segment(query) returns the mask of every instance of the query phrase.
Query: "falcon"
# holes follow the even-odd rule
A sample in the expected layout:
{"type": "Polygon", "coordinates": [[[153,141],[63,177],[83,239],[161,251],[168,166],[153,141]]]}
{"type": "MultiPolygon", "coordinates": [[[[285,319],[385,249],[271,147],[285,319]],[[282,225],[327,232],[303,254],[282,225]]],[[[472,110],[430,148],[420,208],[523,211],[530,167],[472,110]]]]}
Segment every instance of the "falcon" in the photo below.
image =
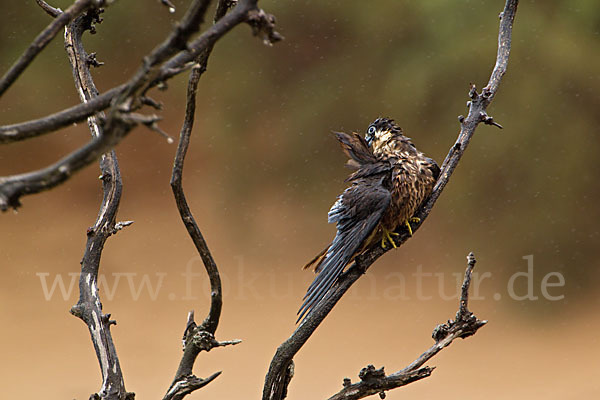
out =
{"type": "Polygon", "coordinates": [[[317,275],[308,289],[298,313],[300,322],[322,300],[344,270],[357,256],[376,243],[384,248],[388,246],[397,247],[393,237],[400,235],[396,231],[404,226],[412,237],[411,222],[420,222],[414,215],[431,193],[440,172],[437,163],[420,152],[392,119],[378,117],[368,128],[364,138],[358,133],[347,134],[340,132],[334,132],[345,154],[349,157],[347,165],[355,170],[346,180],[352,184],[336,200],[328,214],[328,223],[336,223],[337,233],[331,244],[304,266],[305,269],[313,267],[317,275]]]}

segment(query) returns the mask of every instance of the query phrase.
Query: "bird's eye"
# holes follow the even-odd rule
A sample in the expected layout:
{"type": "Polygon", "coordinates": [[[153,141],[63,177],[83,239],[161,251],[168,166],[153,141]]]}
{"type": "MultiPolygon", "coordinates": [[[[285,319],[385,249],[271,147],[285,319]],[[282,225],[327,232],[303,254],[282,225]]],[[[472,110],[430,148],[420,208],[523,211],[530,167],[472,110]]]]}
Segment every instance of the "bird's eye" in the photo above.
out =
{"type": "Polygon", "coordinates": [[[370,126],[368,129],[367,133],[371,135],[375,134],[376,130],[377,129],[373,126],[370,126]]]}

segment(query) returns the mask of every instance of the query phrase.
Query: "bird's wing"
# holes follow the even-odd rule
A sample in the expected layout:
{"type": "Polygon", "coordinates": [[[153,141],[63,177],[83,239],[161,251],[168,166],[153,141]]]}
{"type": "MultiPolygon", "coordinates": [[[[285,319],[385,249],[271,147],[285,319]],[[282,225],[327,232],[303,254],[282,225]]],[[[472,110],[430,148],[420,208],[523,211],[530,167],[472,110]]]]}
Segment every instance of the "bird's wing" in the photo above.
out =
{"type": "Polygon", "coordinates": [[[427,158],[429,164],[428,166],[432,173],[433,178],[436,180],[438,179],[441,171],[440,168],[435,160],[431,158],[427,158]]]}
{"type": "Polygon", "coordinates": [[[353,168],[358,168],[363,165],[376,162],[376,157],[374,156],[372,151],[362,136],[355,132],[351,134],[347,134],[343,132],[333,132],[340,143],[343,151],[349,158],[347,165],[353,168]]]}
{"type": "Polygon", "coordinates": [[[388,172],[392,170],[392,165],[389,161],[383,160],[377,162],[364,164],[359,167],[357,171],[353,172],[345,181],[354,181],[362,178],[366,178],[388,172]]]}
{"type": "Polygon", "coordinates": [[[329,212],[328,217],[329,223],[337,223],[337,234],[317,269],[318,275],[309,287],[305,296],[303,304],[298,312],[299,316],[298,320],[302,319],[325,295],[345,268],[363,247],[365,241],[370,237],[380,221],[391,200],[391,194],[382,184],[384,177],[380,176],[357,180],[340,196],[329,212]]]}
{"type": "Polygon", "coordinates": [[[346,165],[356,170],[345,181],[351,181],[376,175],[392,170],[391,163],[380,160],[373,154],[372,150],[362,136],[357,133],[347,134],[343,132],[334,132],[344,152],[349,158],[346,165]]]}

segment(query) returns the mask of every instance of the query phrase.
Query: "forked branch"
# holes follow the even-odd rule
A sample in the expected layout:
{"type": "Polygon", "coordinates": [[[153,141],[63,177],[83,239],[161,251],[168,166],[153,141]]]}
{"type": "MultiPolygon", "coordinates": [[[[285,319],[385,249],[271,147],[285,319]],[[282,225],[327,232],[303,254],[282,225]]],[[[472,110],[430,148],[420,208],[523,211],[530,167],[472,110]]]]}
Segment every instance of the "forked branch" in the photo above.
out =
{"type": "MultiPolygon", "coordinates": [[[[216,340],[214,336],[219,322],[222,305],[222,289],[219,271],[206,242],[195,220],[187,203],[182,184],[184,160],[189,146],[194,119],[197,87],[202,71],[201,66],[195,65],[192,70],[188,84],[186,111],[176,154],[172,173],[171,184],[177,207],[183,222],[200,255],[208,275],[211,287],[211,306],[207,317],[200,326],[195,323],[193,310],[188,315],[188,319],[183,336],[183,355],[174,378],[163,400],[181,399],[186,395],[204,386],[217,377],[222,372],[218,372],[205,379],[196,377],[193,373],[193,366],[198,355],[202,351],[209,351],[213,348],[224,345],[216,340]]],[[[226,344],[236,344],[240,341],[233,341],[226,344]]]]}
{"type": "MultiPolygon", "coordinates": [[[[211,305],[207,316],[201,324],[197,325],[194,319],[194,311],[190,311],[183,337],[183,354],[175,376],[163,400],[178,400],[209,383],[220,375],[220,371],[205,379],[196,377],[193,373],[193,367],[198,354],[202,351],[209,351],[215,347],[239,344],[239,340],[220,342],[215,339],[215,335],[220,317],[222,305],[222,291],[220,275],[216,263],[188,205],[183,188],[183,170],[185,158],[190,142],[195,117],[196,99],[198,83],[201,76],[206,69],[206,64],[212,50],[212,45],[197,57],[197,62],[192,69],[188,83],[185,115],[182,127],[172,172],[171,185],[177,207],[183,222],[203,262],[209,278],[211,289],[211,305]]],[[[215,22],[222,18],[227,9],[226,0],[220,0],[217,6],[215,22]]]]}
{"type": "Polygon", "coordinates": [[[377,369],[372,365],[363,368],[359,374],[360,381],[352,384],[348,378],[344,379],[343,389],[327,400],[356,400],[403,386],[430,376],[435,367],[422,367],[425,363],[458,338],[466,338],[476,333],[478,329],[485,325],[487,321],[478,319],[468,309],[469,290],[473,268],[476,262],[473,252],[467,256],[468,263],[465,273],[459,305],[459,309],[456,314],[455,319],[439,325],[434,329],[432,335],[436,343],[427,350],[407,367],[392,374],[386,375],[383,368],[377,369]]]}
{"type": "MultiPolygon", "coordinates": [[[[62,28],[76,17],[92,7],[101,7],[105,1],[83,0],[78,0],[63,12],[57,14],[55,19],[38,35],[22,55],[0,79],[0,97],[16,80],[36,57],[58,33],[62,28]]],[[[52,15],[49,8],[44,7],[44,4],[39,3],[44,10],[52,15]]],[[[58,10],[54,9],[55,13],[58,10]]]]}
{"type": "MultiPolygon", "coordinates": [[[[152,115],[146,116],[132,113],[147,103],[145,94],[148,90],[191,67],[199,57],[209,54],[216,41],[241,22],[248,22],[253,28],[255,34],[259,34],[270,43],[282,39],[274,29],[274,18],[257,8],[257,0],[240,0],[234,9],[205,31],[192,40],[192,35],[197,31],[211,0],[194,0],[184,16],[166,39],[144,58],[144,61],[129,81],[110,90],[101,95],[92,97],[82,104],[40,119],[0,127],[0,144],[23,140],[56,130],[73,123],[79,122],[107,108],[106,118],[100,118],[99,123],[104,127],[104,133],[51,166],[37,171],[6,177],[0,177],[0,211],[20,207],[20,197],[50,189],[65,182],[76,172],[98,159],[100,155],[113,148],[140,122],[153,127],[158,118],[152,115]]],[[[217,11],[222,14],[227,5],[218,7],[217,11]]],[[[65,13],[60,13],[56,19],[62,18],[65,13]]]]}
{"type": "MultiPolygon", "coordinates": [[[[496,94],[502,77],[506,71],[511,45],[512,28],[519,0],[507,0],[503,11],[500,15],[497,58],[490,78],[487,84],[479,94],[473,85],[469,92],[468,115],[459,117],[460,124],[460,132],[455,143],[450,149],[441,167],[440,176],[430,197],[414,217],[420,218],[420,222],[412,226],[414,232],[425,221],[450,178],[467,147],[477,127],[481,123],[494,125],[493,118],[488,116],[486,110],[496,94]]],[[[376,260],[390,249],[384,249],[380,246],[374,246],[356,258],[355,262],[341,276],[325,297],[311,312],[286,341],[279,346],[271,362],[263,390],[263,400],[280,400],[285,398],[293,367],[293,358],[306,342],[312,334],[346,292],[368,269],[376,260]]],[[[396,243],[399,247],[410,237],[406,231],[398,231],[396,243]]]]}

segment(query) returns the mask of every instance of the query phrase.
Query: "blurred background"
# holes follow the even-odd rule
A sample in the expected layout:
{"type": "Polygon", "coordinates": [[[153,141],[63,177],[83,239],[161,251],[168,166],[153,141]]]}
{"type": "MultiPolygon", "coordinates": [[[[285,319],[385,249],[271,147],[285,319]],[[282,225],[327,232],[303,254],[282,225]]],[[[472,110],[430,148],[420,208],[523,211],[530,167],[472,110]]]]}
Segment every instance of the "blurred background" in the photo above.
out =
{"type": "MultiPolygon", "coordinates": [[[[505,129],[480,125],[465,155],[426,223],[407,244],[381,258],[343,299],[296,357],[296,373],[289,389],[289,399],[325,398],[340,390],[344,376],[356,381],[359,369],[371,363],[390,372],[403,368],[432,344],[431,330],[454,315],[458,305],[456,294],[469,250],[478,258],[471,307],[478,317],[491,321],[471,339],[456,342],[428,364],[438,367],[430,378],[387,394],[390,399],[457,397],[556,399],[594,398],[600,391],[597,375],[600,320],[598,316],[599,169],[595,165],[600,154],[600,1],[522,1],[518,10],[508,71],[489,112],[505,129]]],[[[197,119],[184,174],[188,200],[222,271],[225,296],[218,340],[243,339],[243,344],[199,355],[194,372],[201,377],[222,369],[223,375],[190,398],[259,398],[270,359],[278,345],[293,332],[296,310],[314,274],[299,269],[331,240],[335,229],[326,222],[327,211],[345,185],[345,159],[330,131],[362,131],[378,116],[394,117],[421,150],[441,163],[459,131],[457,116],[465,113],[469,82],[484,87],[495,61],[499,15],[504,1],[371,1],[261,1],[259,5],[276,17],[285,41],[267,48],[242,25],[218,42],[199,87],[197,119]]],[[[84,399],[100,388],[100,373],[85,325],[67,312],[77,299],[77,275],[88,228],[94,223],[101,198],[98,166],[92,165],[53,191],[23,198],[23,208],[0,215],[0,314],[2,318],[0,383],[6,396],[84,399]]],[[[172,379],[181,355],[181,338],[189,309],[202,319],[208,308],[208,288],[202,266],[178,216],[168,183],[176,145],[140,126],[117,147],[125,187],[118,219],[136,222],[109,240],[103,254],[100,285],[104,308],[119,324],[112,329],[128,389],[141,399],[162,397],[172,379]]],[[[86,48],[106,64],[93,72],[101,92],[129,79],[145,54],[161,41],[189,2],[177,1],[174,15],[154,1],[114,3],[107,9],[95,35],[86,35],[86,48]]],[[[60,34],[0,100],[0,125],[47,115],[78,103],[60,34]]],[[[35,170],[54,162],[89,140],[87,125],[83,123],[36,139],[0,147],[0,176],[35,170]]],[[[0,70],[3,74],[50,19],[32,0],[3,0],[0,15],[0,70]]],[[[183,115],[187,73],[169,81],[169,90],[152,94],[164,104],[162,129],[177,137],[183,115]]],[[[55,0],[50,4],[66,9],[71,1],[55,0]]]]}

